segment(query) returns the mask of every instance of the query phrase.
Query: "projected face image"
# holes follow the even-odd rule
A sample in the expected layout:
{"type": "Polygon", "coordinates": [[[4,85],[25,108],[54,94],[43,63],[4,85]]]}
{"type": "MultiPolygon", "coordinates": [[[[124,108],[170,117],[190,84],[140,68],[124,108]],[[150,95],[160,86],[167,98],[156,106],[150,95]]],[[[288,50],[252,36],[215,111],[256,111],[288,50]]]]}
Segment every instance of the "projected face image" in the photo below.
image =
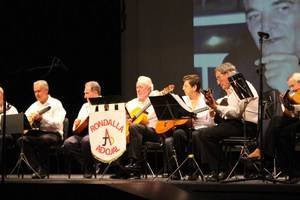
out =
{"type": "MultiPolygon", "coordinates": [[[[260,48],[258,32],[263,32],[269,34],[269,39],[264,40],[262,51],[262,63],[265,64],[264,75],[269,86],[282,92],[287,89],[286,82],[288,78],[293,72],[300,71],[299,65],[300,49],[300,0],[243,0],[246,14],[246,20],[249,31],[258,48],[260,48]]],[[[258,57],[255,63],[259,64],[258,57]]]]}

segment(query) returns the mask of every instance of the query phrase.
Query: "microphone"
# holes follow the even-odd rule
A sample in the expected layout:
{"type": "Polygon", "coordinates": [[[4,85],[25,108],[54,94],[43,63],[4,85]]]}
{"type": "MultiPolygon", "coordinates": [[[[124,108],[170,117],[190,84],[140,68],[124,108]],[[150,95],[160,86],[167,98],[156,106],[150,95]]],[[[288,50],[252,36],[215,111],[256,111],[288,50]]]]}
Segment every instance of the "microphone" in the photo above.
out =
{"type": "Polygon", "coordinates": [[[270,35],[268,33],[264,32],[259,32],[257,33],[261,38],[265,39],[269,39],[270,35]]]}

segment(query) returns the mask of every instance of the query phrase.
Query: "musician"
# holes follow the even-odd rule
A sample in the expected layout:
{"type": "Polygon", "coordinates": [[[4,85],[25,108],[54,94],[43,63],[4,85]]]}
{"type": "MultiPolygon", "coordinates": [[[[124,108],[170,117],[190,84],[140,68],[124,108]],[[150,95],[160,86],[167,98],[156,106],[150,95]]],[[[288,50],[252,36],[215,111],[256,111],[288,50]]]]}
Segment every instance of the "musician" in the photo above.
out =
{"type": "Polygon", "coordinates": [[[228,78],[237,73],[236,67],[230,63],[223,63],[215,68],[215,74],[218,85],[227,93],[227,105],[221,105],[216,102],[212,94],[213,93],[206,93],[206,102],[216,113],[222,117],[220,123],[215,126],[207,128],[196,130],[197,133],[193,139],[193,143],[200,149],[200,160],[203,165],[207,165],[211,171],[211,173],[206,180],[215,181],[219,178],[220,179],[225,178],[225,173],[217,174],[218,168],[219,167],[224,171],[224,166],[218,166],[219,162],[219,157],[221,149],[219,143],[221,139],[232,136],[243,136],[244,132],[244,124],[246,127],[246,132],[248,136],[255,136],[256,134],[258,114],[258,96],[256,91],[252,84],[247,81],[249,87],[254,96],[253,98],[248,98],[241,100],[239,98],[230,84],[228,78]]]}
{"type": "Polygon", "coordinates": [[[271,120],[265,134],[263,136],[263,155],[259,147],[255,149],[252,153],[248,155],[248,159],[262,159],[263,156],[268,158],[272,158],[275,156],[278,160],[279,166],[282,171],[284,175],[288,175],[290,183],[294,183],[295,181],[299,181],[300,175],[299,169],[297,169],[296,164],[297,159],[295,149],[295,141],[296,137],[295,134],[300,131],[299,111],[300,111],[297,107],[300,103],[300,73],[296,72],[289,76],[287,83],[289,90],[283,99],[283,114],[280,116],[274,116],[271,120]]]}
{"type": "Polygon", "coordinates": [[[94,113],[96,108],[92,106],[89,100],[89,98],[101,97],[101,88],[98,82],[94,81],[90,81],[85,83],[84,92],[84,97],[87,101],[82,106],[79,112],[77,117],[74,121],[72,129],[74,133],[74,135],[68,138],[64,142],[64,150],[76,159],[81,165],[83,170],[83,174],[84,178],[91,178],[94,171],[94,159],[92,155],[91,150],[89,138],[88,129],[86,128],[81,132],[76,131],[88,117],[90,113],[94,113]]]}
{"type": "Polygon", "coordinates": [[[33,89],[36,100],[25,112],[25,114],[29,120],[30,124],[35,124],[35,127],[23,135],[25,136],[18,139],[18,144],[21,149],[23,144],[24,153],[28,160],[30,165],[35,169],[36,173],[33,173],[32,178],[44,178],[48,174],[49,170],[49,166],[47,166],[48,154],[50,146],[58,144],[62,141],[63,137],[63,123],[66,113],[66,112],[61,102],[57,99],[50,96],[48,83],[44,80],[38,80],[33,83],[33,89]],[[49,110],[45,110],[48,106],[49,110]],[[40,111],[43,110],[44,114],[40,111]]]}
{"type": "MultiPolygon", "coordinates": [[[[4,91],[2,87],[0,87],[0,122],[1,126],[0,131],[0,165],[1,167],[2,161],[2,137],[3,139],[2,132],[2,126],[1,122],[3,113],[4,105],[3,99],[4,91]]],[[[6,115],[15,114],[19,113],[18,112],[18,110],[12,105],[6,102],[6,115]]],[[[11,146],[13,145],[15,140],[13,135],[10,134],[6,134],[5,136],[6,142],[6,147],[11,146]]]]}
{"type": "MultiPolygon", "coordinates": [[[[205,110],[207,111],[200,112],[195,115],[195,119],[194,117],[191,124],[189,120],[184,124],[176,128],[173,133],[174,145],[175,150],[177,155],[178,155],[178,159],[179,163],[183,162],[184,158],[187,158],[187,154],[192,152],[188,152],[192,146],[189,147],[188,139],[191,129],[196,130],[208,127],[214,126],[215,124],[213,118],[210,114],[210,110],[205,110]]],[[[195,74],[190,74],[183,77],[183,84],[182,88],[185,94],[183,97],[183,99],[187,105],[191,110],[191,111],[195,111],[199,109],[207,107],[204,95],[200,92],[201,88],[200,84],[200,79],[199,75],[195,74]]],[[[200,153],[201,149],[196,144],[193,148],[193,153],[197,158],[200,153]]],[[[188,168],[184,173],[188,174],[190,180],[196,179],[196,176],[192,176],[193,172],[188,168]]],[[[169,141],[170,139],[166,140],[169,141]]]]}
{"type": "MultiPolygon", "coordinates": [[[[131,100],[126,104],[126,108],[129,114],[133,114],[137,108],[143,109],[143,108],[147,107],[145,115],[141,117],[145,118],[140,123],[136,123],[130,118],[128,119],[130,124],[129,127],[129,139],[130,137],[129,143],[127,146],[127,153],[129,161],[129,164],[125,166],[125,169],[130,172],[133,171],[133,178],[140,178],[140,173],[142,161],[142,153],[141,155],[142,146],[146,141],[159,142],[159,137],[155,131],[156,122],[158,120],[153,107],[150,103],[150,101],[148,97],[154,93],[152,80],[148,77],[144,76],[139,76],[136,83],[136,89],[137,97],[131,100]]],[[[115,174],[118,176],[123,176],[122,178],[128,178],[124,176],[126,174],[115,174]]]]}

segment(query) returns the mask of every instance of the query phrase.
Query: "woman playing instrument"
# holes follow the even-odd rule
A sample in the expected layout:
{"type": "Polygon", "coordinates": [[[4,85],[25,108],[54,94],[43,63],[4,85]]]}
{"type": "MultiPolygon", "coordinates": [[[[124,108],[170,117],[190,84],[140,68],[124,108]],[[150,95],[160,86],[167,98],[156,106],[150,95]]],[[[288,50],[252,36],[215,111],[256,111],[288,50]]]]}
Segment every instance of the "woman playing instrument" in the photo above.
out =
{"type": "MultiPolygon", "coordinates": [[[[179,162],[182,162],[189,152],[187,151],[189,135],[190,129],[197,130],[203,128],[209,127],[214,125],[213,117],[210,114],[209,109],[204,111],[196,114],[195,118],[192,119],[192,123],[187,122],[187,123],[180,126],[175,129],[173,133],[174,143],[174,147],[177,153],[179,162]]],[[[201,90],[200,83],[200,78],[198,74],[191,74],[183,77],[183,84],[182,88],[185,94],[183,97],[183,99],[192,112],[198,109],[202,108],[207,107],[204,96],[200,91],[201,90]]],[[[185,169],[185,173],[189,176],[190,180],[196,178],[191,176],[193,171],[189,169],[185,169]]],[[[197,147],[195,147],[193,152],[198,152],[201,150],[197,147]]],[[[171,138],[166,139],[166,143],[170,143],[171,138]]],[[[170,148],[168,148],[168,154],[172,154],[170,152],[170,148]]],[[[195,155],[197,156],[200,154],[196,153],[195,155]]],[[[167,155],[170,156],[172,155],[167,155]]]]}

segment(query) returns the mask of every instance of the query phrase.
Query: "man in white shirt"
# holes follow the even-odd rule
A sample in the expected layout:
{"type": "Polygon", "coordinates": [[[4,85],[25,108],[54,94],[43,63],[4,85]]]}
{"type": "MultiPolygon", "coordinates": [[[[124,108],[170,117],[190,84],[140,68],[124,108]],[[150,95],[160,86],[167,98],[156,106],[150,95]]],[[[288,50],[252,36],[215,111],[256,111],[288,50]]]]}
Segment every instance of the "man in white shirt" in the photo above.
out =
{"type": "Polygon", "coordinates": [[[25,115],[26,115],[29,121],[34,128],[28,131],[23,137],[19,138],[18,143],[21,149],[23,144],[24,152],[31,166],[37,172],[32,175],[32,178],[44,178],[49,172],[49,166],[47,165],[49,149],[50,146],[57,144],[62,141],[63,137],[63,122],[65,118],[66,112],[61,102],[57,99],[50,96],[48,83],[44,80],[39,80],[33,83],[33,90],[35,95],[36,101],[25,111],[25,115]]]}
{"type": "Polygon", "coordinates": [[[94,81],[90,81],[85,83],[84,93],[84,97],[87,101],[82,106],[79,112],[77,117],[74,121],[72,129],[74,133],[74,135],[66,139],[64,143],[64,150],[72,156],[82,165],[83,173],[84,178],[91,178],[94,171],[94,160],[91,151],[89,136],[87,126],[80,131],[81,127],[85,124],[87,125],[86,119],[87,120],[90,113],[95,113],[95,108],[90,104],[89,98],[101,97],[101,88],[98,82],[94,81]]]}
{"type": "MultiPolygon", "coordinates": [[[[258,108],[258,95],[251,83],[247,82],[248,85],[254,97],[247,98],[241,100],[231,86],[228,78],[237,73],[235,66],[230,63],[224,63],[216,67],[215,72],[217,83],[227,94],[227,105],[221,105],[217,103],[211,93],[205,95],[207,104],[223,119],[220,123],[213,127],[198,130],[197,139],[198,140],[192,141],[201,147],[200,155],[201,163],[203,164],[207,164],[211,171],[212,176],[208,177],[208,180],[216,181],[220,175],[216,174],[219,168],[224,171],[225,166],[219,166],[219,156],[221,155],[220,140],[227,137],[234,136],[243,136],[244,132],[244,124],[246,127],[246,132],[248,136],[256,136],[257,132],[258,108]]],[[[222,175],[219,179],[225,178],[223,172],[222,175]]]]}

